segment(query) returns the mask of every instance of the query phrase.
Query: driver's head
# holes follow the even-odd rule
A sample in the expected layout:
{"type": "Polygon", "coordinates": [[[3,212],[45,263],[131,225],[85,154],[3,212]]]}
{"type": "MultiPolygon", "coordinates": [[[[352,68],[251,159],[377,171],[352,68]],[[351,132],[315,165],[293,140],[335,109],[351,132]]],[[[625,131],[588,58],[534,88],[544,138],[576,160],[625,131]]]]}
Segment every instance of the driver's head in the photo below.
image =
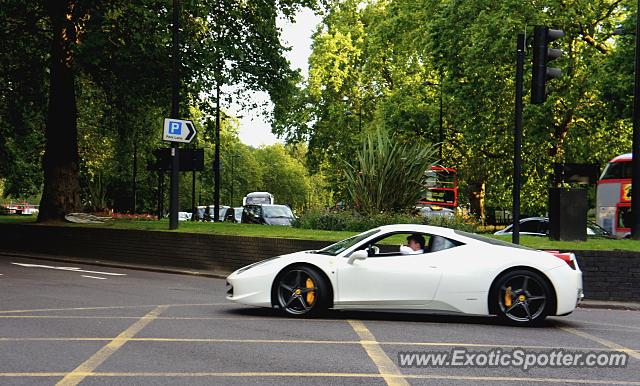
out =
{"type": "Polygon", "coordinates": [[[412,234],[407,237],[407,246],[411,248],[412,250],[416,251],[424,248],[425,243],[425,239],[422,235],[418,234],[412,234]]]}

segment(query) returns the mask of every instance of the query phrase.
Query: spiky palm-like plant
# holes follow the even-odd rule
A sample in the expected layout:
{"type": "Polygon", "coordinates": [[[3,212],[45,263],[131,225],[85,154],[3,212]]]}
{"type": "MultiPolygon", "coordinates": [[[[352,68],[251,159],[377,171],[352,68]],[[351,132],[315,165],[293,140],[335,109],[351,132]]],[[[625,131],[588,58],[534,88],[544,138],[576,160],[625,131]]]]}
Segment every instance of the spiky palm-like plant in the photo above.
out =
{"type": "Polygon", "coordinates": [[[355,164],[344,162],[346,166],[345,172],[348,183],[348,190],[356,210],[364,215],[382,212],[394,212],[412,208],[423,194],[425,173],[436,161],[435,155],[438,147],[418,141],[403,141],[396,137],[390,136],[385,129],[380,128],[375,131],[366,135],[358,152],[355,164]]]}

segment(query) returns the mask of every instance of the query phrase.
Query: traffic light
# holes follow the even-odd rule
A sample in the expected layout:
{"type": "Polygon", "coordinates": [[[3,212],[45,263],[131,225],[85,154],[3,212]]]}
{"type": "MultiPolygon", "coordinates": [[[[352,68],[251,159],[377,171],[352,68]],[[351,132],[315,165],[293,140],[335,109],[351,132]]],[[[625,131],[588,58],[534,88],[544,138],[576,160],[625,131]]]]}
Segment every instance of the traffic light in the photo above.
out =
{"type": "Polygon", "coordinates": [[[548,48],[549,43],[564,36],[564,31],[542,26],[536,26],[534,30],[533,53],[532,79],[531,92],[531,104],[538,104],[544,103],[546,96],[546,81],[561,76],[562,72],[559,68],[547,67],[548,62],[561,56],[565,53],[560,49],[548,48]]]}

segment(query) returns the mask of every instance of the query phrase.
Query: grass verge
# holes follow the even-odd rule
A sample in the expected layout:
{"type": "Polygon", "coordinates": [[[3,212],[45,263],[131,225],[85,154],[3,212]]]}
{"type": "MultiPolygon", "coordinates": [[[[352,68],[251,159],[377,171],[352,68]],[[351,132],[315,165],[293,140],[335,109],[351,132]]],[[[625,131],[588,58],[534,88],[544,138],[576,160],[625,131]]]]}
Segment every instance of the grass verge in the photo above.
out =
{"type": "MultiPolygon", "coordinates": [[[[169,231],[169,221],[165,219],[158,221],[146,221],[123,219],[115,219],[103,224],[75,224],[66,222],[56,223],[56,225],[75,227],[94,227],[118,229],[195,233],[256,237],[303,239],[308,240],[337,241],[351,236],[359,232],[339,231],[329,231],[293,228],[289,227],[257,225],[251,224],[217,223],[187,222],[180,222],[178,230],[169,231]]],[[[590,238],[585,242],[553,241],[543,237],[527,236],[521,236],[521,244],[536,249],[546,249],[567,251],[578,250],[619,250],[640,252],[640,241],[630,240],[618,240],[595,238],[590,238]]],[[[35,216],[0,215],[0,223],[35,223],[35,216]]],[[[511,236],[502,236],[486,235],[510,242],[511,236]]]]}

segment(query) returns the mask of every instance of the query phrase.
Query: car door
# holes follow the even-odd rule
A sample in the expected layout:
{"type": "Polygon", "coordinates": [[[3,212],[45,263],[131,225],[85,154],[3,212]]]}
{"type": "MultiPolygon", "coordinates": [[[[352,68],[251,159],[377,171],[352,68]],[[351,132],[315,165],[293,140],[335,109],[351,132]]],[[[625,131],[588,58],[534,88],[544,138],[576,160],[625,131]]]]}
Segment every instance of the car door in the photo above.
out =
{"type": "Polygon", "coordinates": [[[428,253],[414,255],[403,255],[379,256],[370,257],[363,260],[356,260],[349,264],[348,257],[339,258],[336,264],[337,274],[337,293],[335,305],[345,308],[353,307],[390,308],[396,307],[405,308],[422,308],[434,297],[442,274],[438,266],[430,257],[428,253]]]}
{"type": "Polygon", "coordinates": [[[520,224],[520,234],[540,236],[545,236],[547,233],[542,233],[541,228],[541,220],[537,219],[530,219],[528,220],[522,220],[520,224]]]}

